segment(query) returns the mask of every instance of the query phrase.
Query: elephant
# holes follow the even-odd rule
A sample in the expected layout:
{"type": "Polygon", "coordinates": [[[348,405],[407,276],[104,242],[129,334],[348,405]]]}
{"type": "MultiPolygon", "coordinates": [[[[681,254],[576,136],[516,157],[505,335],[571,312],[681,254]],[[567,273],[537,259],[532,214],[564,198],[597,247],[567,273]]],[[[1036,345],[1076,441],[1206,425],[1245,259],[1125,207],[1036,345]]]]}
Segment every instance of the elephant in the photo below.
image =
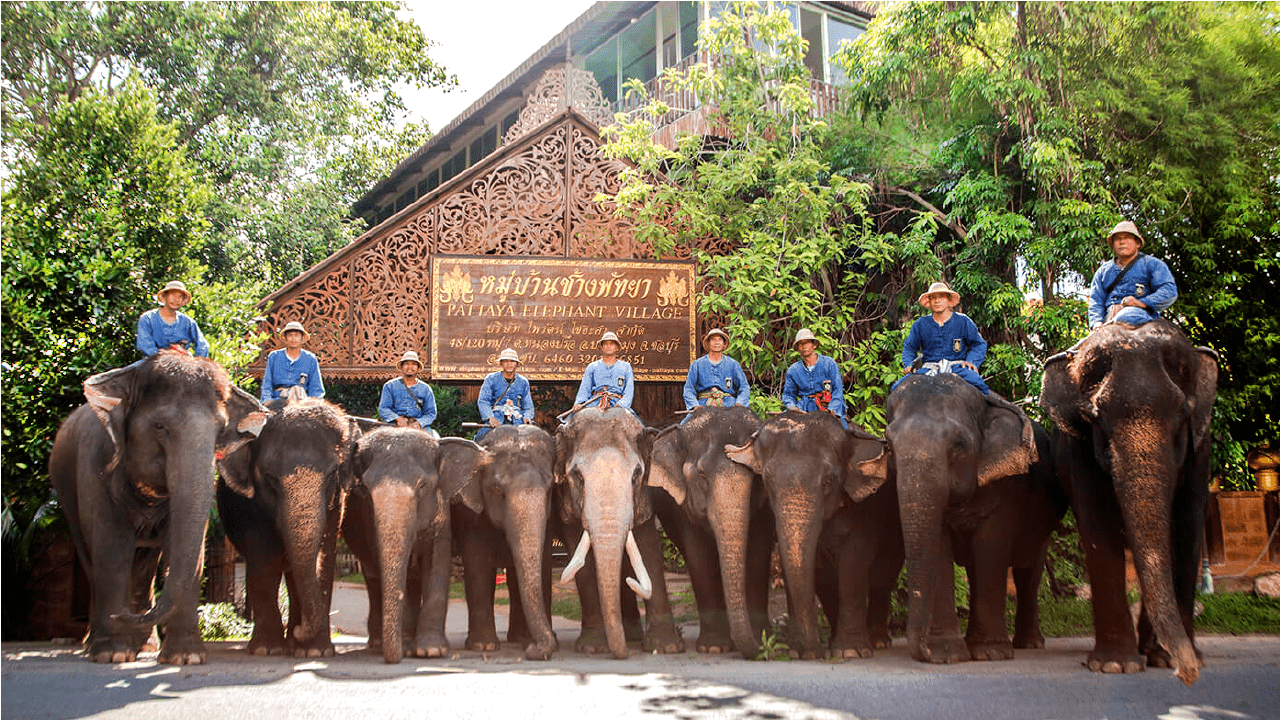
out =
{"type": "Polygon", "coordinates": [[[499,648],[494,615],[494,591],[497,567],[505,567],[511,605],[508,639],[525,643],[525,658],[532,660],[548,660],[558,647],[550,622],[550,554],[547,547],[550,500],[554,482],[555,441],[546,431],[532,424],[499,426],[486,434],[478,443],[491,458],[473,478],[480,486],[469,490],[466,497],[481,499],[478,509],[466,503],[454,503],[452,510],[455,546],[462,557],[469,615],[467,649],[483,651],[499,648]]]}
{"type": "Polygon", "coordinates": [[[883,441],[850,422],[848,430],[831,413],[790,410],[764,424],[743,446],[729,445],[723,450],[728,457],[760,474],[773,514],[790,609],[788,647],[795,657],[810,659],[827,654],[819,639],[815,593],[831,625],[831,653],[838,657],[870,657],[875,647],[889,647],[888,625],[889,601],[904,559],[894,485],[864,480],[859,463],[881,455],[883,441]]]}
{"type": "Polygon", "coordinates": [[[1193,608],[1196,582],[1201,560],[1212,442],[1210,426],[1217,376],[1216,357],[1211,350],[1195,347],[1168,321],[1158,320],[1134,327],[1122,322],[1102,325],[1071,351],[1050,357],[1045,364],[1041,404],[1055,424],[1053,451],[1057,471],[1074,508],[1090,578],[1096,642],[1086,662],[1095,672],[1142,672],[1144,656],[1150,666],[1176,668],[1176,676],[1188,685],[1196,681],[1202,661],[1194,641],[1193,608]],[[1137,640],[1126,604],[1124,547],[1131,549],[1142,594],[1137,640]]]}
{"type": "Polygon", "coordinates": [[[50,480],[67,519],[80,562],[89,577],[92,610],[84,646],[91,661],[116,663],[135,660],[157,624],[165,628],[158,661],[169,664],[201,664],[208,658],[196,623],[205,532],[215,490],[214,455],[232,451],[261,431],[269,412],[250,395],[234,387],[223,369],[211,360],[165,351],[133,365],[92,376],[83,383],[88,403],[76,409],[61,425],[54,440],[48,466],[50,480]],[[160,554],[139,551],[139,536],[157,537],[167,566],[164,588],[152,606],[150,590],[160,554]]]}
{"type": "Polygon", "coordinates": [[[770,509],[756,472],[724,455],[725,445],[746,443],[761,425],[759,418],[745,406],[721,407],[700,406],[683,423],[663,429],[654,440],[648,479],[653,504],[663,527],[684,556],[698,605],[700,634],[695,646],[699,652],[722,653],[737,647],[755,657],[761,631],[768,626],[768,596],[774,535],[770,509]]]}
{"type": "Polygon", "coordinates": [[[1038,584],[1048,540],[1066,509],[1066,499],[1056,488],[1047,464],[1040,463],[1033,423],[1020,408],[995,394],[985,395],[957,375],[912,375],[890,394],[886,404],[886,448],[877,458],[860,462],[864,478],[880,478],[896,484],[908,571],[908,649],[914,660],[936,663],[1012,659],[1014,646],[1043,646],[1034,600],[1037,587],[1024,587],[1029,581],[1038,584]],[[967,633],[961,639],[955,606],[953,560],[965,566],[970,578],[971,607],[967,633]],[[1017,567],[1019,603],[1016,644],[1008,635],[1004,613],[1009,567],[1017,567]]]}
{"type": "Polygon", "coordinates": [[[662,569],[662,551],[645,479],[648,460],[657,431],[647,427],[628,409],[588,407],[575,413],[556,433],[554,522],[566,547],[577,547],[560,580],[563,584],[576,577],[583,614],[582,631],[575,648],[580,652],[595,653],[606,649],[621,660],[628,655],[623,624],[621,582],[624,548],[637,578],[627,578],[627,585],[646,601],[647,627],[644,640],[644,649],[662,652],[680,652],[685,648],[673,618],[662,569]],[[593,551],[594,563],[586,564],[587,551],[593,551]]]}
{"type": "Polygon", "coordinates": [[[384,427],[360,438],[352,461],[357,479],[347,498],[341,533],[360,562],[369,598],[368,630],[371,650],[380,647],[386,663],[399,663],[404,654],[420,657],[447,657],[450,648],[445,633],[451,563],[451,534],[450,505],[456,500],[480,508],[476,474],[491,461],[487,453],[471,441],[458,438],[437,439],[421,429],[384,427]]]}
{"type": "Polygon", "coordinates": [[[334,655],[329,622],[336,545],[344,494],[353,482],[351,456],[361,431],[338,406],[316,397],[293,401],[281,398],[268,403],[273,412],[258,439],[219,460],[218,507],[227,536],[246,561],[246,594],[255,626],[246,650],[255,655],[291,653],[299,657],[326,657],[334,655]],[[283,625],[278,603],[278,587],[283,573],[289,595],[288,626],[283,625]]]}

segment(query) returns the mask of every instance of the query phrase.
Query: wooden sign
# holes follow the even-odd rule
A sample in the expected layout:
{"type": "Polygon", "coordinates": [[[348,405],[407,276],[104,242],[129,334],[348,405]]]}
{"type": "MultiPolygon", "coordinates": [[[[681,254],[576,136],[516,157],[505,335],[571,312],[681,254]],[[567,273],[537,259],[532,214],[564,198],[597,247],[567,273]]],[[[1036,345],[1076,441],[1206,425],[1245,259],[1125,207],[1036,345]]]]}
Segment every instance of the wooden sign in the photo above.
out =
{"type": "Polygon", "coordinates": [[[621,342],[619,357],[631,363],[636,381],[683,381],[694,358],[696,325],[694,290],[694,264],[690,261],[649,261],[551,258],[471,257],[435,255],[431,262],[431,377],[438,380],[478,380],[499,369],[495,359],[503,348],[514,348],[521,358],[518,371],[531,380],[580,380],[587,364],[599,358],[598,341],[606,330],[617,334],[621,342]]]}

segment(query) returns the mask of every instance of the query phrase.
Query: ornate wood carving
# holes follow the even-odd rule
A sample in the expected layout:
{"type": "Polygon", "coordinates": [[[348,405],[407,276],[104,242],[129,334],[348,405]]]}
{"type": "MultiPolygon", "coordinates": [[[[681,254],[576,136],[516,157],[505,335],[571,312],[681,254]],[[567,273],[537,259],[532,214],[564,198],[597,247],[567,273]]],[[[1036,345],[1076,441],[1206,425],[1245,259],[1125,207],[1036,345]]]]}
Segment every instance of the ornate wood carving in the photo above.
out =
{"type": "Polygon", "coordinates": [[[599,193],[614,194],[620,189],[619,174],[627,167],[621,160],[603,158],[599,152],[600,142],[593,132],[574,125],[572,131],[569,207],[570,211],[570,232],[569,253],[570,257],[598,257],[631,259],[651,257],[652,253],[646,245],[638,244],[634,237],[634,227],[630,222],[615,215],[613,203],[597,203],[594,198],[599,193]]]}
{"type": "Polygon", "coordinates": [[[352,303],[353,336],[351,366],[393,366],[406,349],[423,353],[428,345],[428,323],[430,300],[429,270],[435,221],[435,206],[414,217],[404,226],[372,243],[352,259],[352,297],[358,301],[352,303]]]}
{"type": "Polygon", "coordinates": [[[567,107],[572,107],[584,117],[600,127],[614,123],[614,117],[610,103],[604,96],[592,73],[567,64],[549,70],[540,78],[520,112],[516,123],[507,132],[503,139],[504,143],[510,143],[526,135],[542,124],[561,114],[567,107]]]}
{"type": "Polygon", "coordinates": [[[268,315],[266,328],[272,334],[264,345],[261,363],[265,364],[266,353],[283,346],[283,340],[277,332],[290,321],[300,321],[309,333],[305,347],[316,353],[322,365],[340,358],[346,359],[349,354],[348,329],[348,313],[350,302],[348,262],[338,264],[330,270],[276,304],[268,315]]]}

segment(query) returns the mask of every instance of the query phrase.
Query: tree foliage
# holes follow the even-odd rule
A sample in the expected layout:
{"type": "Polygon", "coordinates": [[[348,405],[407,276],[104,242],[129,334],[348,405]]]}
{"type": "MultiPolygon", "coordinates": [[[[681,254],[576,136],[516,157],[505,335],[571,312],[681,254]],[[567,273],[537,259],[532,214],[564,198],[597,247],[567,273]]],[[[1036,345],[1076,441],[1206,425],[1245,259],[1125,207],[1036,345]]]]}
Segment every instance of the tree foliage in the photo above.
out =
{"type": "Polygon", "coordinates": [[[911,4],[888,6],[842,58],[857,115],[845,125],[844,168],[871,181],[894,212],[935,215],[949,232],[941,245],[974,319],[1036,360],[1083,334],[1081,289],[1108,251],[1102,237],[1118,219],[1133,219],[1148,239],[1143,250],[1166,260],[1179,281],[1180,298],[1167,315],[1196,341],[1222,353],[1216,432],[1227,447],[1276,435],[1280,420],[1274,412],[1280,381],[1269,360],[1280,350],[1280,322],[1258,297],[1275,296],[1280,276],[1280,166],[1280,51],[1276,3],[985,3],[911,4]],[[1020,318],[1011,289],[1038,292],[1045,303],[1020,318]]]}

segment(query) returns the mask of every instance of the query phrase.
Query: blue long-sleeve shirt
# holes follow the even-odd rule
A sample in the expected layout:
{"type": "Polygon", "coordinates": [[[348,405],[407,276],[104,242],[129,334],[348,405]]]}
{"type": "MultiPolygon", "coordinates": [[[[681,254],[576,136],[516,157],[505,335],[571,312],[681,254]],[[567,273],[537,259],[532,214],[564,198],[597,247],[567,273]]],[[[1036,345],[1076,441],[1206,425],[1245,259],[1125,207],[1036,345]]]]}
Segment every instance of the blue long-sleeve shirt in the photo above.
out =
{"type": "Polygon", "coordinates": [[[988,344],[982,337],[973,321],[963,313],[953,312],[949,319],[940,326],[930,314],[917,319],[912,325],[904,344],[901,360],[904,369],[912,366],[918,354],[923,354],[924,362],[953,361],[966,360],[976,368],[980,368],[985,359],[988,344]]]}
{"type": "Polygon", "coordinates": [[[782,400],[785,408],[812,411],[820,409],[812,396],[828,390],[831,394],[828,409],[845,423],[845,408],[843,400],[843,386],[840,371],[834,360],[819,353],[813,367],[806,366],[802,360],[794,362],[786,371],[782,400]]]}
{"type": "Polygon", "coordinates": [[[707,403],[705,399],[699,399],[698,395],[716,388],[727,394],[722,400],[724,408],[736,405],[748,406],[750,389],[744,372],[740,364],[733,358],[724,355],[717,364],[712,361],[705,355],[695,360],[690,367],[682,394],[687,410],[707,403]]]}
{"type": "Polygon", "coordinates": [[[607,388],[613,395],[621,395],[620,399],[610,401],[610,405],[630,408],[634,397],[634,382],[631,364],[622,360],[616,360],[610,367],[601,360],[596,360],[589,364],[585,370],[578,392],[575,398],[575,404],[583,404],[588,402],[596,392],[607,388]]]}
{"type": "Polygon", "coordinates": [[[477,404],[482,421],[487,422],[496,415],[500,422],[514,424],[532,421],[535,410],[532,399],[530,383],[524,376],[516,374],[509,386],[501,371],[487,375],[480,389],[477,404]],[[495,406],[499,407],[509,405],[519,409],[518,415],[511,419],[502,411],[495,413],[495,406]]]}
{"type": "Polygon", "coordinates": [[[1132,296],[1144,303],[1148,308],[1126,307],[1121,312],[1122,316],[1114,318],[1137,325],[1155,319],[1176,300],[1178,293],[1175,280],[1167,265],[1162,260],[1140,253],[1133,261],[1132,266],[1108,294],[1106,289],[1123,269],[1113,259],[1104,263],[1094,275],[1091,285],[1088,312],[1089,329],[1093,329],[1106,321],[1107,308],[1121,302],[1126,296],[1132,296]]]}
{"type": "Polygon", "coordinates": [[[437,417],[437,409],[434,394],[427,383],[418,381],[411,387],[405,385],[403,378],[398,377],[387,381],[382,389],[379,407],[379,415],[385,422],[393,422],[400,416],[416,419],[421,427],[428,428],[437,417]]]}
{"type": "Polygon", "coordinates": [[[311,351],[301,350],[297,360],[292,360],[288,357],[286,349],[282,348],[269,353],[260,389],[260,401],[264,404],[274,399],[279,398],[284,390],[295,385],[302,385],[308,397],[324,397],[325,391],[317,357],[311,351]]]}
{"type": "Polygon", "coordinates": [[[199,357],[209,357],[209,346],[195,321],[180,311],[176,312],[176,321],[171,324],[165,322],[160,314],[160,309],[156,308],[143,313],[138,320],[136,336],[136,348],[146,356],[154,355],[160,350],[178,344],[199,357]]]}

